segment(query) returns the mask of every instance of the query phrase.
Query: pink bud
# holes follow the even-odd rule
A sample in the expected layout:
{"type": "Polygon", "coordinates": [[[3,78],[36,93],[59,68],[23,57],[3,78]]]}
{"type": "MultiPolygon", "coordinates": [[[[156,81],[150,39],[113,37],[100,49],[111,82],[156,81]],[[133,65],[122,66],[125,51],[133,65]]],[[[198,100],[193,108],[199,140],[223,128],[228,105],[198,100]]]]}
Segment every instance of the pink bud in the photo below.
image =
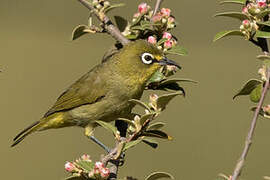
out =
{"type": "Polygon", "coordinates": [[[266,2],[259,2],[257,3],[259,7],[260,8],[265,8],[267,6],[266,2]]]}
{"type": "Polygon", "coordinates": [[[101,162],[99,161],[95,163],[95,167],[96,169],[100,169],[104,168],[104,164],[101,162]]]}
{"type": "Polygon", "coordinates": [[[169,17],[168,20],[169,25],[170,24],[175,22],[175,19],[173,17],[169,17]]]}
{"type": "Polygon", "coordinates": [[[153,22],[157,22],[161,21],[162,17],[163,16],[159,13],[156,14],[156,15],[152,17],[153,22]]]}
{"type": "Polygon", "coordinates": [[[148,38],[148,42],[152,44],[156,44],[157,42],[156,38],[153,36],[149,36],[148,38]]]}
{"type": "Polygon", "coordinates": [[[164,31],[162,38],[166,38],[166,39],[170,40],[172,37],[171,33],[165,32],[164,31]]]}
{"type": "Polygon", "coordinates": [[[166,42],[165,40],[164,47],[164,48],[168,49],[172,47],[173,45],[173,44],[171,40],[167,40],[166,42]]]}
{"type": "Polygon", "coordinates": [[[69,172],[73,172],[75,169],[76,168],[74,164],[70,162],[66,162],[65,166],[65,170],[69,172]]]}
{"type": "Polygon", "coordinates": [[[242,20],[242,24],[245,28],[249,28],[250,26],[250,21],[248,20],[244,20],[243,22],[242,20]]]}
{"type": "Polygon", "coordinates": [[[140,5],[139,3],[138,10],[140,14],[144,14],[148,11],[148,7],[147,3],[141,3],[140,5]]]}
{"type": "Polygon", "coordinates": [[[90,156],[86,154],[85,154],[81,156],[81,159],[85,161],[91,161],[90,156]]]}
{"type": "Polygon", "coordinates": [[[248,8],[246,7],[245,6],[242,10],[243,15],[244,14],[247,14],[248,12],[248,8]]]}
{"type": "Polygon", "coordinates": [[[133,15],[134,18],[138,18],[140,15],[140,13],[138,12],[133,15]]]}
{"type": "Polygon", "coordinates": [[[161,13],[164,17],[168,17],[166,18],[170,17],[171,11],[169,8],[163,8],[161,9],[161,13]]]}
{"type": "Polygon", "coordinates": [[[100,171],[101,177],[104,178],[104,179],[109,177],[110,172],[108,168],[102,168],[100,171]]]}

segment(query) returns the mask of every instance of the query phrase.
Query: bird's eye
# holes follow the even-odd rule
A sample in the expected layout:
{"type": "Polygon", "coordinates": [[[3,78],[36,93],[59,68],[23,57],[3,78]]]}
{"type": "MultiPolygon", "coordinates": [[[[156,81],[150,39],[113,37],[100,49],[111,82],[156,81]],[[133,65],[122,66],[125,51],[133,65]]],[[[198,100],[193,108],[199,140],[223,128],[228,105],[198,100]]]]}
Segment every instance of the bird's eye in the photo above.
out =
{"type": "Polygon", "coordinates": [[[141,57],[142,62],[145,64],[151,64],[152,63],[154,58],[152,54],[148,53],[143,53],[141,57]]]}

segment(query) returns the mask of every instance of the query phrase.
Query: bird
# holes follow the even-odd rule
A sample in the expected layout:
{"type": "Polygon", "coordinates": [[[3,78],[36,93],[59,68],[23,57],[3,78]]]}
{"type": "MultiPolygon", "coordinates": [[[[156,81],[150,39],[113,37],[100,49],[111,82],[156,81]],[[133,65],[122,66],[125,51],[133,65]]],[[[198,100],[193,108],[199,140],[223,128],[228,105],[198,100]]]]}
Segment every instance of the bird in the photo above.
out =
{"type": "Polygon", "coordinates": [[[35,132],[50,129],[55,129],[64,127],[77,126],[84,128],[84,132],[87,137],[93,137],[94,129],[99,125],[94,121],[98,120],[106,122],[111,122],[119,118],[123,118],[128,117],[135,105],[129,101],[132,99],[140,99],[145,88],[147,82],[155,72],[161,68],[162,66],[171,65],[181,68],[175,61],[170,60],[165,56],[163,51],[159,50],[155,45],[151,44],[145,40],[137,40],[127,44],[117,52],[110,56],[104,61],[94,67],[64,91],[58,98],[55,103],[41,119],[35,122],[20,132],[13,140],[12,147],[21,142],[27,136],[35,132]]]}

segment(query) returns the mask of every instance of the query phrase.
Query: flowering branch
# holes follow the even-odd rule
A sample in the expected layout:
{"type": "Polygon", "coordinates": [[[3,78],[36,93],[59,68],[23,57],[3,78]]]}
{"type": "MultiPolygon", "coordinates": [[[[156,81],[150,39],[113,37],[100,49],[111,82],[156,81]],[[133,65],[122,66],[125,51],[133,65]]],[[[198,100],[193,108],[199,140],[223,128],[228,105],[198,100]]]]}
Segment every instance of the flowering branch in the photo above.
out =
{"type": "Polygon", "coordinates": [[[130,41],[122,35],[118,28],[115,26],[113,24],[110,19],[106,16],[104,12],[100,11],[97,10],[92,4],[85,0],[77,0],[86,7],[93,13],[94,13],[97,18],[103,23],[104,27],[104,28],[112,37],[118,41],[123,45],[125,45],[129,43],[130,41]]]}
{"type": "Polygon", "coordinates": [[[269,22],[270,6],[266,0],[259,0],[235,1],[234,0],[225,2],[226,3],[235,3],[242,4],[243,8],[241,13],[237,12],[229,12],[219,13],[215,16],[225,16],[240,19],[242,23],[239,30],[235,30],[223,31],[216,35],[214,41],[222,38],[228,36],[236,35],[244,37],[255,45],[261,48],[261,49],[264,54],[257,57],[259,59],[263,61],[263,67],[258,71],[261,76],[261,80],[253,79],[249,80],[244,86],[234,97],[234,98],[241,95],[249,95],[252,102],[258,103],[257,106],[252,108],[255,112],[251,124],[250,129],[248,133],[245,141],[245,145],[242,153],[233,172],[232,176],[225,178],[231,180],[237,180],[240,175],[242,170],[250,148],[251,146],[254,135],[257,122],[259,115],[269,118],[268,115],[270,111],[270,106],[263,107],[263,103],[266,95],[268,91],[270,82],[270,59],[268,45],[266,38],[270,38],[270,30],[268,25],[266,25],[266,22],[269,22]]]}
{"type": "Polygon", "coordinates": [[[243,151],[237,164],[235,168],[233,173],[232,180],[237,180],[237,179],[240,175],[245,162],[245,160],[247,156],[252,143],[252,141],[254,134],[258,117],[259,117],[259,114],[263,105],[264,100],[266,95],[269,88],[270,72],[270,68],[267,68],[267,78],[262,92],[260,100],[255,111],[253,119],[251,124],[250,129],[246,138],[245,145],[243,151]]]}

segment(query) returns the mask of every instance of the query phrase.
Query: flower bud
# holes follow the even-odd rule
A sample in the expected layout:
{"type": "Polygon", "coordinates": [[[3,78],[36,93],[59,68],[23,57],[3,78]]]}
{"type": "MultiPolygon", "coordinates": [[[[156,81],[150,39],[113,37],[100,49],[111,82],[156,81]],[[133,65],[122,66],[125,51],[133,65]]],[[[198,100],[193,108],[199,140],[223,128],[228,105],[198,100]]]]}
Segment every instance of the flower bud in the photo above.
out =
{"type": "Polygon", "coordinates": [[[93,6],[95,6],[99,4],[98,0],[93,0],[92,2],[93,6]]]}
{"type": "Polygon", "coordinates": [[[158,22],[161,21],[162,17],[160,13],[158,13],[152,17],[152,21],[154,22],[158,22]]]}
{"type": "Polygon", "coordinates": [[[148,38],[148,42],[152,44],[156,44],[157,42],[156,38],[153,36],[149,36],[148,38]]]}
{"type": "Polygon", "coordinates": [[[250,21],[249,20],[246,20],[242,21],[242,24],[246,30],[247,29],[250,28],[250,21]]]}
{"type": "Polygon", "coordinates": [[[94,174],[94,170],[93,170],[89,172],[88,175],[89,178],[93,178],[95,173],[94,174]]]}
{"type": "Polygon", "coordinates": [[[266,105],[268,106],[263,107],[263,111],[264,111],[266,115],[270,115],[270,105],[266,105]]]}
{"type": "Polygon", "coordinates": [[[245,6],[242,10],[243,15],[244,14],[248,14],[248,8],[245,6]]]}
{"type": "Polygon", "coordinates": [[[171,11],[169,8],[162,8],[161,11],[161,13],[163,17],[168,17],[166,18],[170,17],[171,11]]]}
{"type": "Polygon", "coordinates": [[[168,20],[169,25],[170,24],[175,22],[175,19],[173,17],[169,17],[168,20]]]}
{"type": "Polygon", "coordinates": [[[133,18],[138,19],[136,18],[140,17],[140,13],[138,12],[134,14],[133,17],[133,18]]]}
{"type": "Polygon", "coordinates": [[[95,163],[95,168],[98,169],[104,168],[104,164],[102,162],[98,161],[95,163]]]}
{"type": "Polygon", "coordinates": [[[104,6],[105,8],[110,6],[110,2],[109,1],[105,1],[104,4],[104,6]]]}
{"type": "Polygon", "coordinates": [[[167,19],[166,18],[162,18],[161,22],[164,24],[168,23],[167,22],[167,19]]]}
{"type": "Polygon", "coordinates": [[[166,49],[168,49],[172,47],[173,45],[172,41],[171,40],[167,40],[166,42],[165,40],[164,47],[166,49]]]}
{"type": "Polygon", "coordinates": [[[74,172],[76,168],[74,164],[70,162],[66,162],[65,166],[65,170],[69,172],[74,172]]]}
{"type": "Polygon", "coordinates": [[[109,169],[107,168],[102,168],[101,170],[100,168],[100,173],[102,178],[107,179],[109,177],[110,173],[109,169]]]}
{"type": "Polygon", "coordinates": [[[102,7],[102,5],[98,4],[97,3],[96,7],[99,11],[102,7]]]}
{"type": "Polygon", "coordinates": [[[267,3],[265,2],[260,1],[258,2],[257,3],[258,7],[260,10],[264,10],[267,6],[267,3]]]}
{"type": "Polygon", "coordinates": [[[89,155],[87,154],[85,154],[81,156],[81,158],[83,161],[87,161],[91,162],[91,159],[89,155]]]}
{"type": "Polygon", "coordinates": [[[147,3],[143,3],[139,4],[138,8],[138,12],[141,14],[143,14],[147,13],[149,6],[148,7],[147,3]]]}
{"type": "Polygon", "coordinates": [[[164,32],[162,38],[165,38],[169,40],[172,38],[172,34],[168,32],[164,32]]]}

